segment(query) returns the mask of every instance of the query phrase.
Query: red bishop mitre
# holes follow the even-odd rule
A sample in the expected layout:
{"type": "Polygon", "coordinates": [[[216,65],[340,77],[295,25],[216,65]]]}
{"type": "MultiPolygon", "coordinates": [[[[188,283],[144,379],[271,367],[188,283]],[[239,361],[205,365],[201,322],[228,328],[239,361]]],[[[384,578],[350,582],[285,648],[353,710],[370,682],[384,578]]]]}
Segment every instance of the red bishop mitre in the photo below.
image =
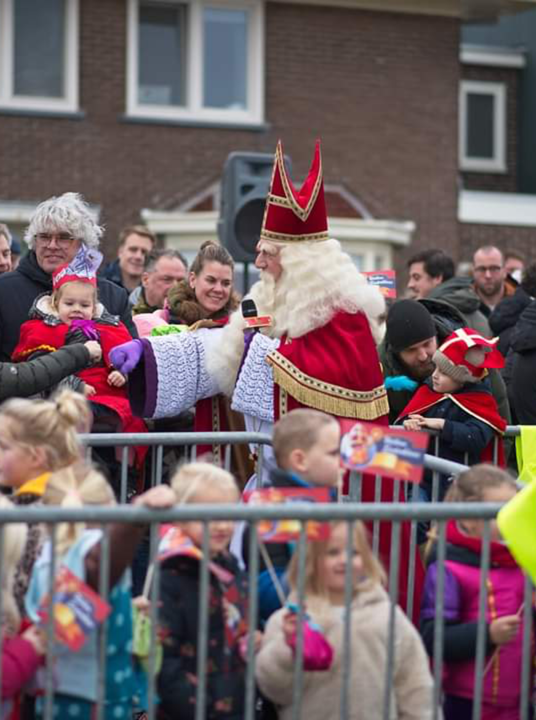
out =
{"type": "Polygon", "coordinates": [[[437,350],[433,358],[436,365],[440,370],[455,380],[462,382],[477,382],[485,376],[487,368],[504,368],[504,359],[496,346],[498,338],[491,339],[484,337],[474,330],[469,328],[460,328],[452,333],[437,350]]]}
{"type": "Polygon", "coordinates": [[[97,271],[102,261],[103,257],[98,250],[82,245],[76,255],[70,263],[63,264],[56,269],[52,274],[53,290],[56,290],[64,284],[70,282],[84,282],[90,284],[95,287],[97,286],[97,271]]]}
{"type": "Polygon", "coordinates": [[[267,198],[260,239],[276,243],[293,243],[303,241],[324,241],[328,239],[328,225],[324,194],[320,141],[316,143],[314,159],[308,175],[298,192],[289,177],[284,163],[284,156],[281,140],[277,146],[270,190],[267,198]]]}

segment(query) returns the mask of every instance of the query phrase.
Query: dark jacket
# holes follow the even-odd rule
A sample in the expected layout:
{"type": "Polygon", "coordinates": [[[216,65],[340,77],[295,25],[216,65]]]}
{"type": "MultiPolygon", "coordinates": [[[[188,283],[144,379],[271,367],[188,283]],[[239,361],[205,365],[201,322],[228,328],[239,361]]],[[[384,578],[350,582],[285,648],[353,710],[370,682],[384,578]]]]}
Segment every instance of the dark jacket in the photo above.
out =
{"type": "Polygon", "coordinates": [[[82,344],[76,343],[28,361],[18,363],[0,362],[0,402],[12,397],[28,397],[41,393],[54,387],[65,378],[91,365],[89,350],[82,344]]]}
{"type": "MultiPolygon", "coordinates": [[[[387,389],[389,405],[389,423],[394,423],[413,395],[418,386],[413,379],[407,375],[407,369],[385,338],[378,349],[379,356],[382,367],[387,389]],[[401,378],[408,378],[407,386],[396,390],[391,387],[388,378],[401,378]]],[[[426,298],[418,301],[429,310],[433,317],[436,328],[438,347],[454,330],[465,326],[465,320],[462,314],[453,306],[442,300],[426,298]]],[[[491,386],[491,391],[497,403],[500,415],[510,424],[511,420],[510,409],[505,384],[498,370],[490,370],[489,375],[491,386]]]]}
{"type": "MultiPolygon", "coordinates": [[[[43,271],[37,263],[35,253],[31,250],[21,261],[16,270],[0,276],[0,360],[9,360],[19,338],[20,327],[28,318],[29,312],[34,301],[39,294],[52,292],[52,280],[51,275],[43,271]]],[[[133,337],[139,337],[132,321],[126,292],[107,280],[99,278],[98,283],[99,299],[111,314],[120,316],[121,321],[125,324],[133,337]]]]}
{"type": "MultiPolygon", "coordinates": [[[[471,415],[450,399],[444,399],[422,413],[425,418],[438,418],[446,420],[444,426],[439,435],[437,452],[434,452],[435,444],[435,437],[430,437],[429,446],[429,452],[441,458],[468,465],[473,465],[481,462],[481,453],[493,438],[494,432],[491,426],[471,415]]],[[[459,390],[453,393],[453,398],[468,392],[491,394],[489,382],[484,380],[477,383],[467,383],[459,390]]],[[[439,475],[439,500],[442,500],[447,489],[449,477],[444,475],[439,475]]],[[[433,473],[429,470],[425,470],[422,486],[431,494],[433,473]]],[[[429,378],[426,382],[430,387],[432,382],[429,378]]]]}
{"type": "Polygon", "coordinates": [[[490,315],[489,322],[491,328],[494,334],[499,336],[498,348],[502,354],[506,357],[510,348],[511,340],[515,326],[527,306],[531,303],[532,299],[520,285],[513,295],[503,298],[490,315]]]}
{"type": "Polygon", "coordinates": [[[459,311],[463,316],[467,327],[473,328],[486,337],[491,337],[490,327],[487,318],[480,310],[480,300],[473,288],[471,278],[458,277],[454,277],[436,286],[430,293],[427,299],[438,299],[447,302],[459,311]]]}
{"type": "Polygon", "coordinates": [[[536,300],[533,300],[522,313],[515,327],[511,337],[511,349],[513,353],[513,363],[512,376],[509,387],[510,397],[518,424],[536,424],[536,300]]]}
{"type": "Polygon", "coordinates": [[[123,283],[122,276],[119,264],[119,259],[118,259],[108,264],[101,273],[101,277],[102,277],[117,285],[128,293],[129,292],[125,287],[123,283]]]}
{"type": "MultiPolygon", "coordinates": [[[[158,678],[158,691],[160,699],[160,716],[168,720],[194,720],[196,709],[197,664],[199,617],[199,561],[182,555],[168,558],[162,565],[160,586],[161,592],[160,621],[164,653],[162,668],[158,678]]],[[[210,572],[208,632],[208,654],[206,672],[207,703],[204,717],[208,720],[220,719],[233,720],[242,720],[244,711],[245,665],[238,653],[238,635],[244,628],[247,587],[245,575],[239,571],[236,561],[227,553],[213,558],[215,563],[231,573],[234,579],[226,586],[210,572]],[[232,631],[226,626],[233,622],[232,631]],[[233,621],[239,621],[238,629],[233,621]]]]}

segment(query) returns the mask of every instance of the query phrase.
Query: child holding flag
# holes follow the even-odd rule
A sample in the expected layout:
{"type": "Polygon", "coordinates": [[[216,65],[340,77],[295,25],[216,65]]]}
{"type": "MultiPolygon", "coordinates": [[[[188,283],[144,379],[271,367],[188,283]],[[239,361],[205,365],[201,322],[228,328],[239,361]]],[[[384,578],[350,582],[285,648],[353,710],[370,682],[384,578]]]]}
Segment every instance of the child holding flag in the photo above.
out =
{"type": "MultiPolygon", "coordinates": [[[[164,656],[158,683],[161,718],[193,720],[196,710],[198,635],[198,619],[200,599],[199,577],[203,543],[203,523],[195,521],[172,527],[164,537],[159,548],[161,562],[160,613],[164,656]]],[[[242,720],[244,711],[245,670],[244,653],[247,627],[246,620],[247,589],[245,576],[227,549],[234,529],[231,521],[213,521],[209,526],[210,582],[209,595],[208,642],[209,659],[206,670],[207,698],[206,717],[230,720],[242,720]]],[[[239,502],[239,492],[235,480],[228,472],[207,463],[194,463],[181,467],[170,482],[179,504],[225,504],[239,502]]]]}
{"type": "MultiPolygon", "coordinates": [[[[57,527],[55,549],[56,584],[59,570],[68,571],[68,580],[61,589],[64,596],[70,593],[76,597],[69,606],[64,598],[55,608],[56,640],[54,650],[54,716],[60,718],[74,717],[78,720],[89,720],[93,716],[98,690],[98,622],[88,623],[88,612],[78,618],[72,608],[86,604],[99,590],[103,530],[80,523],[62,523],[57,527]],[[84,635],[81,645],[76,651],[69,643],[57,639],[57,625],[62,625],[65,633],[84,635]]],[[[98,611],[110,611],[107,617],[104,720],[111,720],[131,717],[133,696],[136,690],[132,666],[132,599],[130,591],[130,573],[126,570],[132,560],[137,544],[146,530],[145,526],[113,524],[110,529],[109,597],[92,606],[98,611]]],[[[88,466],[79,464],[53,473],[48,480],[43,503],[65,508],[78,508],[87,505],[115,505],[114,492],[101,473],[88,466]]],[[[29,618],[35,623],[42,623],[42,612],[48,609],[52,544],[47,540],[35,564],[26,599],[26,608],[29,618]]],[[[165,508],[173,505],[174,495],[166,485],[160,485],[135,498],[133,504],[153,508],[165,508]]],[[[42,717],[44,707],[43,698],[39,697],[36,704],[37,718],[42,717]]],[[[54,593],[60,595],[60,589],[55,585],[54,593]]]]}
{"type": "MultiPolygon", "coordinates": [[[[341,717],[341,704],[343,664],[349,662],[351,673],[348,689],[349,720],[381,718],[385,693],[389,623],[391,603],[383,587],[385,576],[383,569],[371,550],[363,523],[356,521],[353,529],[352,585],[350,658],[345,658],[343,647],[346,581],[348,558],[348,523],[332,522],[329,540],[307,544],[304,592],[305,609],[314,622],[320,626],[334,651],[334,657],[330,667],[320,672],[304,672],[302,694],[301,717],[313,720],[341,717]]],[[[416,630],[400,608],[395,608],[393,683],[388,693],[389,709],[388,717],[424,720],[432,718],[432,681],[424,648],[416,630]]],[[[261,692],[277,705],[279,720],[289,720],[293,717],[294,655],[297,620],[297,614],[284,607],[274,613],[268,621],[256,665],[256,676],[261,692]]],[[[289,568],[290,601],[298,602],[298,558],[295,552],[289,568]]]]}
{"type": "MultiPolygon", "coordinates": [[[[444,720],[472,720],[473,707],[476,643],[479,615],[480,570],[484,521],[473,519],[459,521],[449,520],[446,529],[445,595],[443,656],[444,660],[444,675],[443,688],[445,693],[444,720]]],[[[487,585],[486,614],[486,657],[483,684],[482,720],[519,720],[522,655],[524,589],[524,575],[507,548],[500,540],[496,524],[492,521],[491,532],[490,563],[487,585]]],[[[507,502],[516,495],[516,481],[505,472],[490,465],[482,464],[460,474],[454,481],[444,500],[452,502],[507,502]]],[[[431,561],[427,571],[421,611],[421,631],[428,653],[433,656],[435,608],[438,569],[435,557],[435,548],[432,548],[431,561]]]]}

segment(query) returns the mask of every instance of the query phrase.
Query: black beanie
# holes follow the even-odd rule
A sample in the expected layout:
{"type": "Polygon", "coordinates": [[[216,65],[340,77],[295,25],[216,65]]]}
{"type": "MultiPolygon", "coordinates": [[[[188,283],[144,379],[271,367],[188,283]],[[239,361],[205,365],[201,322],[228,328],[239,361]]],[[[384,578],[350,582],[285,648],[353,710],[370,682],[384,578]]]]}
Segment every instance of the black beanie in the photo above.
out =
{"type": "Polygon", "coordinates": [[[394,303],[388,313],[386,323],[386,340],[391,346],[394,352],[399,352],[415,344],[436,336],[437,331],[432,316],[425,306],[415,300],[405,299],[394,303]]]}

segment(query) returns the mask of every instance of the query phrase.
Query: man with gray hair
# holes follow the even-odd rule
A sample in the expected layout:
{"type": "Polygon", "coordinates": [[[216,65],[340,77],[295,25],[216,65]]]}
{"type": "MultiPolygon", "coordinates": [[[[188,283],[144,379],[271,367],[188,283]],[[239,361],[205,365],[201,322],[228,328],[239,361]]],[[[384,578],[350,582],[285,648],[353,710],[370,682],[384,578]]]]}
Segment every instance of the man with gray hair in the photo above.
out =
{"type": "MultiPolygon", "coordinates": [[[[31,308],[38,295],[52,292],[52,273],[60,266],[73,260],[82,245],[92,248],[98,248],[103,231],[94,218],[88,205],[79,194],[70,192],[57,197],[53,197],[43,202],[36,208],[23,238],[30,248],[15,271],[0,276],[0,360],[9,360],[19,338],[20,326],[27,320],[31,308]]],[[[108,281],[98,278],[99,300],[111,314],[119,316],[133,336],[138,337],[130,314],[127,292],[108,281]]]]}
{"type": "Polygon", "coordinates": [[[146,259],[144,271],[141,277],[141,285],[131,292],[129,299],[132,307],[132,315],[153,312],[164,307],[164,303],[170,289],[173,285],[186,277],[188,266],[186,259],[178,251],[171,249],[164,249],[152,252],[146,259]]]}
{"type": "Polygon", "coordinates": [[[12,237],[7,225],[3,223],[0,223],[0,274],[8,272],[12,269],[11,251],[12,241],[12,237]]]}

